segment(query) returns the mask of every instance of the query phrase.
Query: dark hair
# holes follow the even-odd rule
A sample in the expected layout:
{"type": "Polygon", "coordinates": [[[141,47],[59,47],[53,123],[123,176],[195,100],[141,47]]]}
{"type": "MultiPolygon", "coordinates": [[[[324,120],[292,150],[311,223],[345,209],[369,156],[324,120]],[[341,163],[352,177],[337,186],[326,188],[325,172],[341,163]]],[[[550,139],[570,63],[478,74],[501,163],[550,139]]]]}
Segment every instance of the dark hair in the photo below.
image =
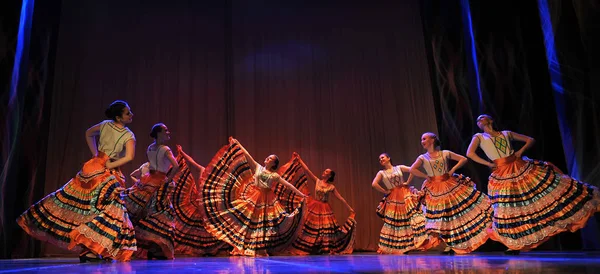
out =
{"type": "Polygon", "coordinates": [[[105,116],[108,118],[114,120],[112,121],[117,121],[116,118],[117,117],[121,116],[123,114],[123,110],[128,106],[127,102],[121,100],[117,100],[112,103],[109,106],[105,111],[105,116]]]}
{"type": "Polygon", "coordinates": [[[492,122],[491,125],[492,129],[496,131],[499,131],[499,129],[494,121],[493,117],[487,114],[482,114],[477,117],[476,122],[477,122],[483,118],[487,118],[488,119],[492,122]]]}
{"type": "Polygon", "coordinates": [[[427,132],[424,134],[427,134],[432,138],[434,139],[434,147],[438,147],[437,148],[441,147],[441,142],[436,134],[435,134],[431,132],[427,132]]]}
{"type": "Polygon", "coordinates": [[[386,152],[384,152],[380,154],[381,155],[379,156],[384,155],[389,158],[391,164],[392,161],[391,156],[386,152]]]}
{"type": "Polygon", "coordinates": [[[272,155],[275,156],[274,165],[272,168],[273,170],[277,170],[278,167],[280,162],[278,156],[274,154],[272,155]]]}
{"type": "Polygon", "coordinates": [[[158,133],[163,131],[163,126],[166,126],[162,123],[158,123],[153,126],[149,135],[153,138],[156,139],[158,133]]]}
{"type": "Polygon", "coordinates": [[[330,171],[330,176],[327,181],[330,182],[334,182],[335,175],[336,175],[335,171],[331,170],[330,171]]]}

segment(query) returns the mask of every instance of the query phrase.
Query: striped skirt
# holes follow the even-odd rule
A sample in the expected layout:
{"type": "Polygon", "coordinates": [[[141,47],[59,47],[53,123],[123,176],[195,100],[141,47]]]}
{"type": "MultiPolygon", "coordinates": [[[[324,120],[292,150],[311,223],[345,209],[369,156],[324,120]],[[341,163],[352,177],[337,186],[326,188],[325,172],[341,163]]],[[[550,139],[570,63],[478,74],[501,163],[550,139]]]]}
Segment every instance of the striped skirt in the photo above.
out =
{"type": "Polygon", "coordinates": [[[600,211],[600,196],[598,189],[561,173],[556,167],[549,163],[530,159],[522,160],[512,155],[508,157],[495,160],[497,167],[489,177],[488,191],[494,208],[492,239],[499,241],[511,249],[527,251],[540,245],[552,236],[565,231],[575,231],[585,226],[586,222],[595,212],[600,211]]]}
{"type": "Polygon", "coordinates": [[[278,199],[280,186],[276,185],[271,188],[259,188],[253,184],[253,174],[242,152],[237,144],[232,144],[223,147],[215,156],[202,175],[203,186],[202,197],[206,218],[206,228],[216,238],[224,241],[234,247],[232,254],[249,256],[266,255],[270,252],[275,252],[283,250],[294,240],[297,235],[296,231],[302,220],[302,211],[304,207],[300,206],[292,211],[287,210],[288,206],[278,199]]]}
{"type": "Polygon", "coordinates": [[[441,176],[428,177],[423,186],[424,202],[426,225],[426,232],[432,235],[437,235],[453,250],[459,254],[464,254],[472,252],[488,240],[492,221],[491,219],[492,211],[490,200],[488,196],[475,188],[475,184],[467,177],[457,174],[451,175],[446,174],[441,176]]]}
{"type": "Polygon", "coordinates": [[[131,213],[135,229],[138,246],[146,250],[150,250],[154,253],[161,254],[170,259],[174,259],[174,234],[173,209],[169,195],[169,191],[175,188],[173,182],[166,182],[167,178],[166,173],[153,171],[148,174],[144,174],[141,178],[139,183],[135,185],[123,192],[123,198],[128,209],[131,213]]]}
{"type": "Polygon", "coordinates": [[[105,164],[109,157],[100,152],[98,156],[93,158],[84,164],[82,169],[72,180],[56,191],[48,195],[25,211],[17,220],[18,224],[30,235],[40,240],[49,242],[58,246],[79,252],[89,250],[106,258],[111,258],[121,261],[128,261],[137,249],[134,230],[121,197],[123,178],[119,171],[106,169],[105,164]]]}
{"type": "Polygon", "coordinates": [[[380,233],[379,247],[377,252],[381,254],[402,254],[414,250],[426,250],[438,244],[437,237],[430,237],[426,234],[425,227],[425,218],[423,213],[415,191],[408,186],[398,186],[391,189],[391,192],[382,199],[376,210],[377,215],[382,218],[384,223],[380,233]]]}

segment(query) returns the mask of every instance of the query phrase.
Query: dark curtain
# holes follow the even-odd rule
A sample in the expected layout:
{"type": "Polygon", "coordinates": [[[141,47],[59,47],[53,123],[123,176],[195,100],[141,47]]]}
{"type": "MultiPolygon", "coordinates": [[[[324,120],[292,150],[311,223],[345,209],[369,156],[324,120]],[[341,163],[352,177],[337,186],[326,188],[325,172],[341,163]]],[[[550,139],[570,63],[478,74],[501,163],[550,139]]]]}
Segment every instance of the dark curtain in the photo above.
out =
{"type": "MultiPolygon", "coordinates": [[[[495,117],[500,128],[514,131],[534,137],[537,141],[534,147],[526,153],[530,157],[549,161],[566,171],[570,172],[565,156],[566,152],[563,148],[562,132],[559,122],[566,118],[560,116],[557,107],[565,98],[555,101],[555,89],[550,74],[539,10],[538,1],[526,1],[517,5],[513,3],[466,0],[443,1],[432,0],[422,3],[423,22],[429,49],[434,93],[438,107],[439,129],[448,149],[464,152],[477,129],[475,119],[480,113],[487,113],[495,117]]],[[[586,70],[570,66],[571,72],[562,76],[566,83],[571,83],[569,96],[567,125],[579,127],[571,132],[577,135],[573,139],[580,152],[585,154],[580,162],[590,173],[577,177],[597,186],[598,151],[593,144],[599,141],[591,133],[598,130],[598,115],[594,116],[598,108],[597,96],[584,84],[596,80],[590,75],[574,75],[586,70]]],[[[579,41],[587,41],[591,46],[598,35],[594,32],[593,5],[589,1],[586,8],[581,8],[582,3],[575,1],[549,1],[553,15],[552,23],[556,29],[555,16],[569,10],[558,6],[562,2],[586,11],[584,18],[587,36],[576,37],[579,29],[577,22],[562,22],[563,33],[556,36],[557,51],[561,57],[565,55],[572,57],[570,61],[593,71],[594,64],[587,61],[579,41]],[[560,48],[561,43],[580,48],[575,51],[566,47],[560,48]]],[[[581,232],[560,234],[538,249],[582,249],[581,232]]],[[[471,161],[462,171],[476,179],[479,189],[487,189],[486,182],[490,170],[471,161]]],[[[489,242],[481,250],[501,250],[501,245],[489,242]]],[[[561,58],[561,67],[568,66],[561,58]]],[[[590,238],[583,234],[583,243],[590,238]]]]}
{"type": "MultiPolygon", "coordinates": [[[[172,132],[171,145],[180,144],[200,163],[206,164],[231,134],[238,138],[259,162],[271,153],[276,153],[285,163],[296,150],[317,175],[326,167],[337,171],[336,184],[339,191],[356,210],[358,225],[357,250],[376,250],[382,221],[373,213],[382,195],[370,189],[372,179],[380,168],[377,158],[381,152],[391,153],[395,164],[410,164],[421,152],[419,141],[422,132],[435,131],[437,127],[418,1],[387,1],[369,5],[354,5],[340,0],[312,6],[302,1],[275,2],[271,1],[176,1],[167,3],[163,1],[82,1],[64,0],[61,7],[54,67],[48,134],[33,135],[47,142],[46,162],[39,168],[45,171],[44,181],[38,183],[18,181],[28,189],[23,195],[32,198],[16,201],[20,211],[71,179],[90,156],[84,140],[84,130],[103,119],[103,109],[116,98],[128,101],[135,116],[130,127],[137,136],[136,159],[122,169],[127,174],[145,161],[145,149],[152,141],[148,134],[153,123],[164,122],[172,132]],[[44,189],[40,194],[31,189],[40,186],[44,189]]],[[[41,252],[32,255],[59,255],[69,253],[49,245],[42,245],[41,252]]],[[[345,219],[349,212],[334,198],[333,207],[340,220],[345,219]]],[[[20,245],[20,252],[12,257],[31,256],[32,245],[20,245]]],[[[11,215],[6,225],[22,236],[11,215]]]]}

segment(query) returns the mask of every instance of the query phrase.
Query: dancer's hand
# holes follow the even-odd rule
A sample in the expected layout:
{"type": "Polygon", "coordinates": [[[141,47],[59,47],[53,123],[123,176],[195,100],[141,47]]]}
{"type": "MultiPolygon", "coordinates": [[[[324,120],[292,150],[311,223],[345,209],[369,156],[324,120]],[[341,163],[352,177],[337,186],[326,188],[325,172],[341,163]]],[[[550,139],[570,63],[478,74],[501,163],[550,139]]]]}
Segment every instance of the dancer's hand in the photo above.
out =
{"type": "Polygon", "coordinates": [[[522,154],[523,152],[519,150],[520,151],[518,151],[514,153],[515,157],[519,159],[522,158],[522,154]]]}
{"type": "Polygon", "coordinates": [[[297,158],[300,159],[300,155],[296,152],[293,152],[293,158],[297,158]]]}
{"type": "Polygon", "coordinates": [[[233,144],[237,142],[236,138],[235,140],[231,135],[229,138],[229,144],[233,144]]]}
{"type": "Polygon", "coordinates": [[[182,146],[178,144],[176,146],[178,153],[182,152],[183,150],[182,151],[182,146]]]}
{"type": "Polygon", "coordinates": [[[488,167],[493,170],[495,170],[497,168],[497,164],[492,162],[492,163],[489,164],[488,167]]]}

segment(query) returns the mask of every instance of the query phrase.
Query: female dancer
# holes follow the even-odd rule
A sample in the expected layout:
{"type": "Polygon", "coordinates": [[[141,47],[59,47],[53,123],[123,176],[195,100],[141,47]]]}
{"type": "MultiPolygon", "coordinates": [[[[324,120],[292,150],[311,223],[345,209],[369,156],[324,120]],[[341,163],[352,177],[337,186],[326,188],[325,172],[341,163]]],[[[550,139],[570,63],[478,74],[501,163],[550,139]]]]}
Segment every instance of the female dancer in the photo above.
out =
{"type": "Polygon", "coordinates": [[[304,223],[298,237],[293,243],[290,249],[291,253],[297,255],[320,254],[324,253],[337,254],[351,254],[353,250],[356,228],[356,222],[354,218],[355,212],[337,190],[334,184],[335,172],[330,169],[325,169],[321,175],[320,179],[313,174],[298,154],[294,153],[293,160],[298,162],[311,180],[315,181],[315,199],[308,198],[306,215],[304,223]],[[328,202],[331,193],[345,205],[350,210],[351,214],[342,228],[338,224],[333,211],[328,202]]]}
{"type": "Polygon", "coordinates": [[[489,197],[476,189],[474,183],[466,176],[453,173],[468,161],[465,157],[447,150],[440,151],[440,141],[435,134],[429,132],[423,134],[421,138],[421,144],[427,152],[419,156],[410,168],[411,173],[419,177],[427,178],[422,189],[424,197],[426,224],[427,233],[437,235],[446,243],[447,247],[444,253],[451,253],[465,254],[473,251],[489,239],[488,230],[491,226],[491,217],[492,211],[489,197]],[[459,161],[450,169],[449,160],[459,161]],[[420,167],[424,168],[427,174],[420,171],[420,167]]]}
{"type": "Polygon", "coordinates": [[[94,157],[85,163],[79,173],[61,188],[45,197],[25,211],[17,220],[18,224],[30,235],[40,240],[49,242],[58,246],[81,252],[79,257],[81,262],[115,259],[121,261],[128,261],[136,248],[136,242],[132,225],[120,195],[123,189],[124,177],[118,168],[134,159],[135,147],[135,135],[125,126],[132,122],[133,114],[125,101],[114,101],[104,113],[110,119],[93,126],[86,131],[86,140],[91,153],[94,157]],[[95,142],[98,135],[99,141],[95,142]]]}
{"type": "Polygon", "coordinates": [[[259,165],[237,140],[230,138],[230,143],[219,151],[208,166],[202,176],[204,184],[202,193],[204,206],[207,217],[207,230],[218,239],[226,242],[234,247],[232,255],[261,256],[268,256],[268,252],[284,249],[287,245],[293,241],[302,216],[301,206],[290,212],[285,211],[286,207],[281,204],[273,190],[279,184],[292,191],[298,196],[304,199],[305,195],[284,179],[276,172],[279,162],[277,155],[269,155],[264,162],[264,166],[259,165]]]}
{"type": "Polygon", "coordinates": [[[160,123],[153,126],[150,135],[155,141],[148,147],[146,152],[148,160],[148,173],[143,173],[139,182],[127,190],[123,194],[126,206],[132,217],[135,227],[136,237],[139,246],[147,250],[147,259],[173,259],[174,255],[173,230],[173,209],[168,193],[169,186],[179,167],[170,148],[164,144],[170,139],[170,133],[166,125],[160,123]]]}
{"type": "Polygon", "coordinates": [[[170,194],[175,214],[175,253],[191,256],[216,255],[222,248],[227,247],[225,242],[218,240],[214,237],[206,230],[204,221],[205,215],[201,201],[197,201],[201,197],[200,191],[203,185],[200,180],[201,175],[205,168],[194,161],[194,159],[183,151],[181,146],[177,145],[178,154],[177,158],[180,168],[174,179],[176,183],[170,194]]]}
{"type": "Polygon", "coordinates": [[[525,151],[533,145],[534,139],[524,135],[509,131],[499,131],[494,128],[493,119],[488,115],[480,115],[477,119],[477,125],[483,132],[474,135],[468,149],[468,157],[476,162],[491,168],[493,172],[489,178],[488,189],[494,210],[493,217],[493,231],[491,238],[501,242],[508,247],[507,254],[518,254],[521,249],[525,251],[535,248],[547,240],[552,236],[564,231],[575,231],[583,227],[587,221],[596,211],[600,211],[600,195],[597,188],[581,182],[562,173],[553,165],[547,162],[532,160],[522,156],[525,151]],[[511,144],[514,140],[526,143],[521,149],[515,152],[511,144]],[[483,159],[475,153],[479,146],[493,163],[483,159]]]}
{"type": "Polygon", "coordinates": [[[434,240],[430,242],[425,230],[425,219],[414,188],[408,185],[412,181],[413,175],[409,173],[408,181],[404,181],[403,172],[410,172],[409,167],[403,165],[393,166],[390,157],[387,153],[382,153],[379,157],[379,161],[384,169],[379,171],[373,180],[372,187],[385,195],[377,208],[376,213],[383,219],[384,223],[380,233],[380,237],[378,253],[383,254],[405,254],[412,250],[423,249],[429,249],[438,243],[437,238],[431,238],[434,240]],[[385,189],[379,184],[384,183],[385,189]]]}

